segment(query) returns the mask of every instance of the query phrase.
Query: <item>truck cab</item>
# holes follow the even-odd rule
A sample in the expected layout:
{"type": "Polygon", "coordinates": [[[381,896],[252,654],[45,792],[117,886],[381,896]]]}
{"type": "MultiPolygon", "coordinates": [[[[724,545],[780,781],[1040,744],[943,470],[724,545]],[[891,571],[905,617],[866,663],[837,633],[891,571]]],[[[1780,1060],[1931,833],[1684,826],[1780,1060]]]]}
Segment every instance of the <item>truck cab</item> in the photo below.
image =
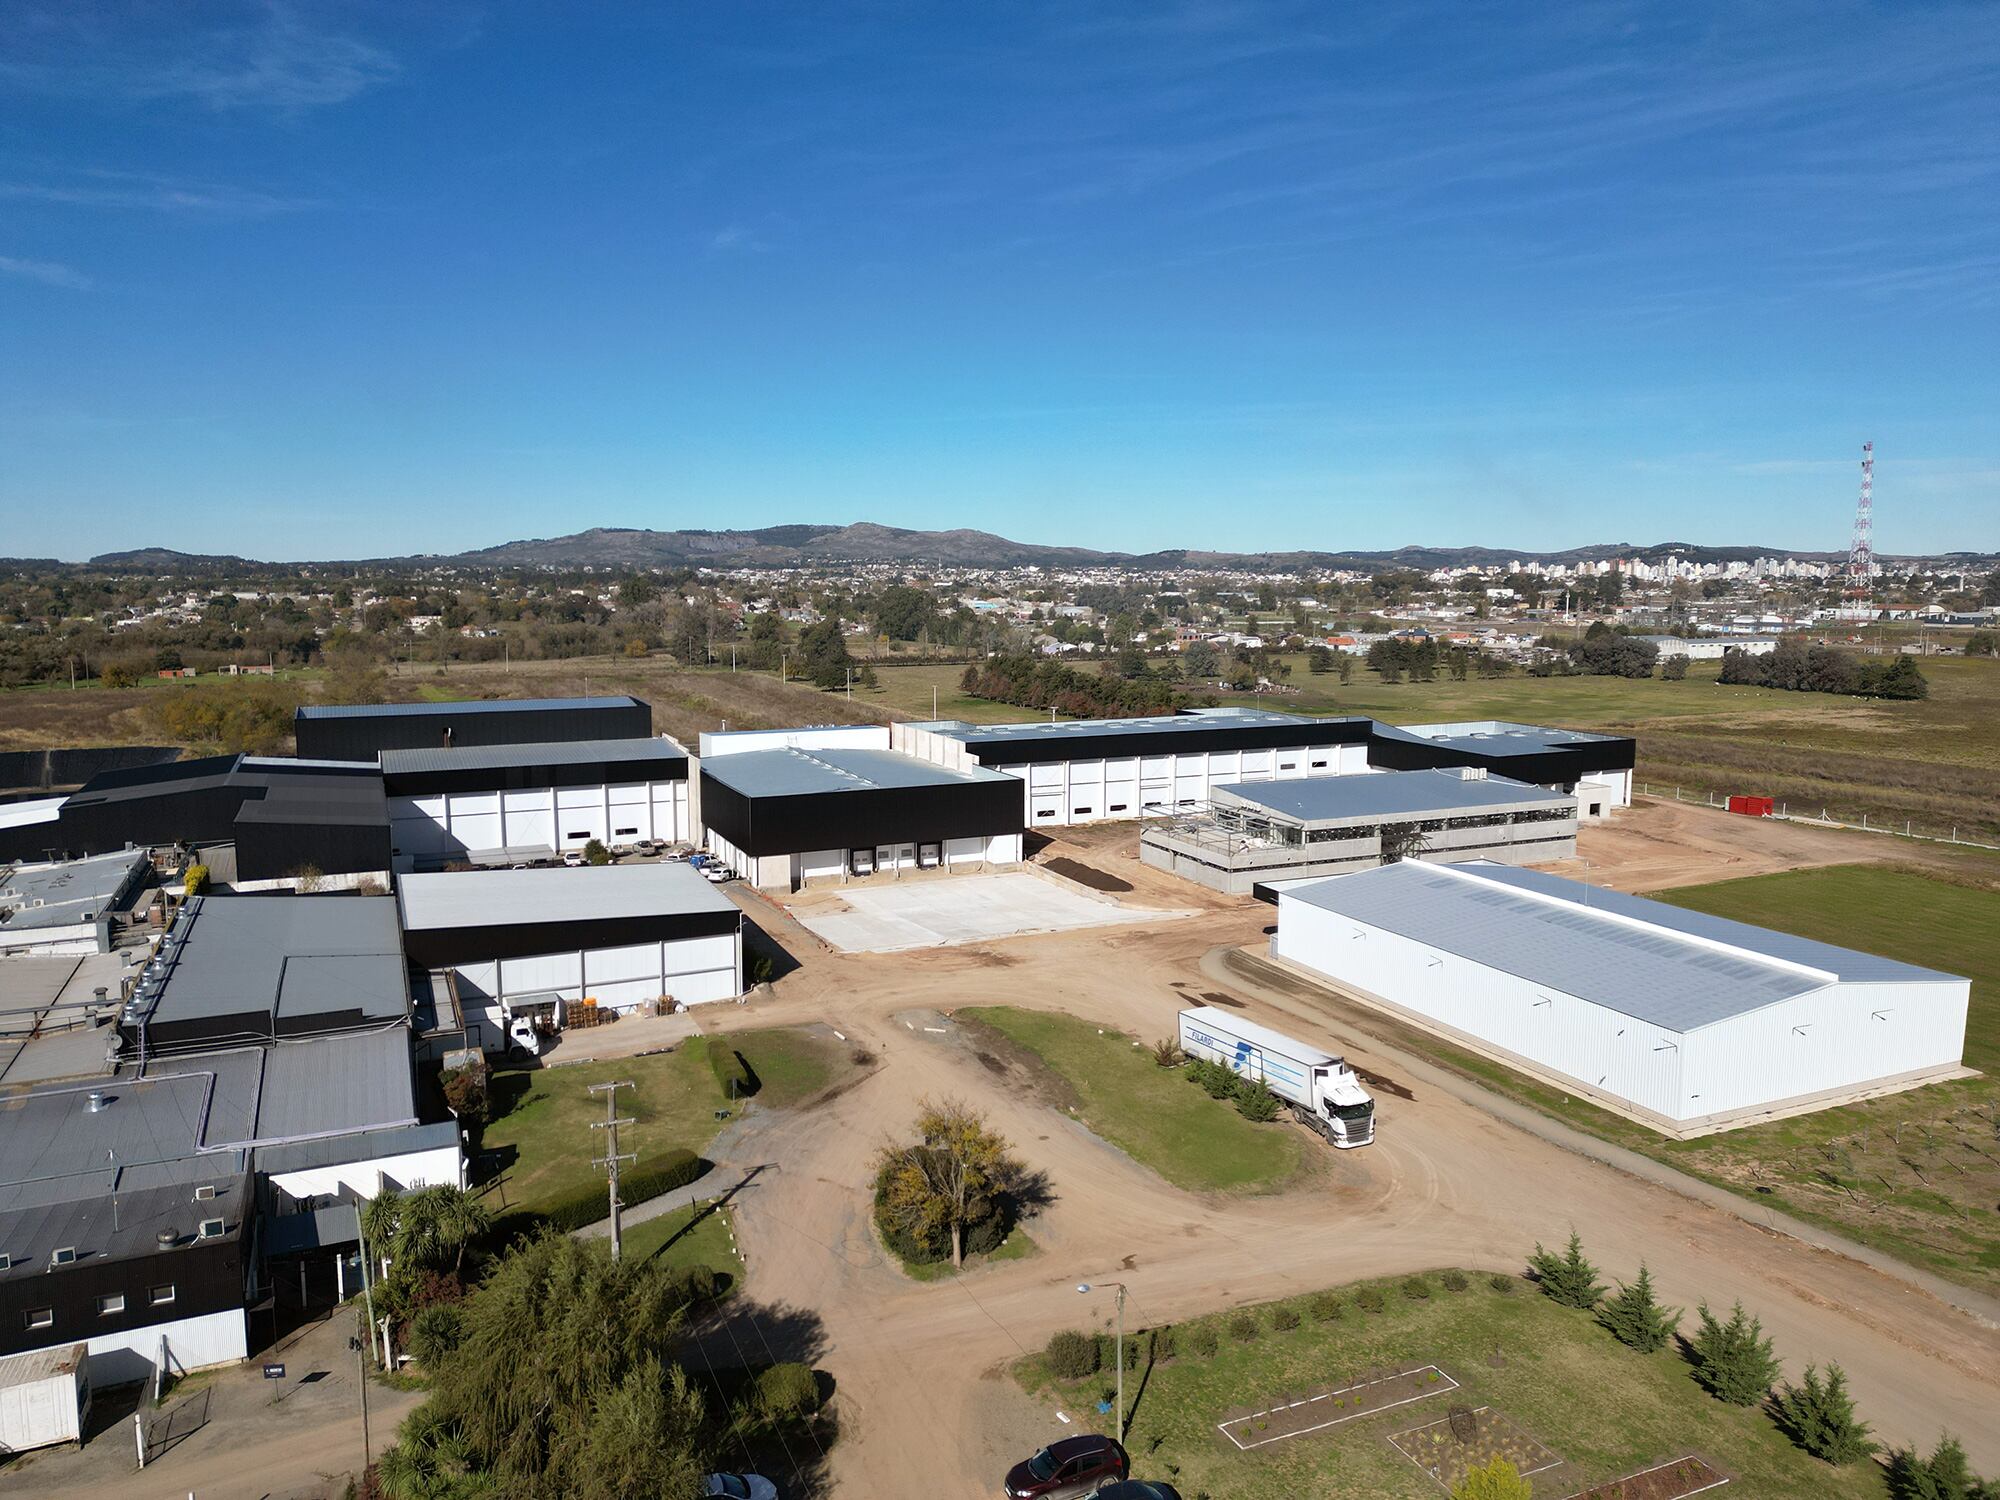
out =
{"type": "Polygon", "coordinates": [[[1332,1066],[1314,1069],[1313,1078],[1316,1107],[1310,1114],[1294,1105],[1295,1111],[1337,1147],[1345,1149],[1369,1144],[1373,1141],[1375,1104],[1348,1064],[1343,1061],[1332,1066]]]}

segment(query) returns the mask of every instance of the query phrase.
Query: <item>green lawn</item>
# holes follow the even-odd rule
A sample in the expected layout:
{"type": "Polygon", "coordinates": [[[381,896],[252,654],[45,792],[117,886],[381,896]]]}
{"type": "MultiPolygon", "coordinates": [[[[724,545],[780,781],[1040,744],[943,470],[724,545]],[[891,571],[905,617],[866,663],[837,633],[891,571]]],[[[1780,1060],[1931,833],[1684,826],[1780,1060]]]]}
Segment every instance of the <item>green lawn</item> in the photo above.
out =
{"type": "Polygon", "coordinates": [[[700,1204],[662,1215],[624,1229],[621,1252],[628,1261],[644,1261],[679,1272],[703,1265],[717,1274],[724,1286],[732,1287],[742,1279],[743,1262],[731,1235],[732,1220],[727,1206],[700,1204]]]}
{"type": "MultiPolygon", "coordinates": [[[[1040,1253],[1040,1249],[1024,1230],[1016,1227],[999,1248],[988,1254],[967,1255],[964,1270],[971,1270],[983,1265],[1026,1259],[1040,1253]]],[[[945,1280],[959,1274],[959,1268],[953,1266],[948,1257],[942,1261],[919,1263],[898,1260],[903,1272],[913,1280],[926,1283],[945,1280]]]]}
{"type": "Polygon", "coordinates": [[[1153,1060],[1149,1038],[1140,1047],[1126,1034],[1062,1015],[1004,1007],[979,1007],[955,1011],[955,1019],[986,1025],[1035,1055],[1065,1083],[1078,1100],[1076,1116],[1098,1134],[1175,1185],[1193,1191],[1263,1191],[1280,1187],[1298,1171],[1304,1141],[1289,1124],[1253,1124],[1189,1083],[1181,1071],[1161,1069],[1153,1060]]]}
{"type": "Polygon", "coordinates": [[[792,1108],[847,1066],[846,1053],[833,1042],[799,1030],[770,1028],[718,1038],[692,1037],[668,1053],[556,1068],[495,1070],[494,1095],[506,1111],[484,1128],[482,1151],[513,1153],[498,1188],[507,1208],[532,1210],[602,1181],[604,1171],[590,1162],[602,1153],[604,1132],[589,1127],[605,1118],[604,1095],[589,1095],[589,1084],[629,1079],[636,1087],[617,1091],[618,1116],[637,1122],[620,1130],[620,1149],[640,1154],[627,1172],[644,1171],[655,1158],[677,1148],[702,1153],[722,1127],[716,1111],[730,1109],[711,1063],[711,1048],[726,1047],[742,1051],[763,1084],[751,1108],[792,1108]]]}
{"type": "MultiPolygon", "coordinates": [[[[1175,1329],[1176,1358],[1126,1373],[1134,1477],[1172,1481],[1190,1499],[1203,1493],[1238,1500],[1290,1500],[1307,1495],[1345,1500],[1438,1500],[1444,1490],[1388,1444],[1387,1437],[1446,1418],[1452,1405],[1493,1408],[1567,1462],[1535,1478],[1537,1497],[1557,1497],[1694,1451],[1736,1476],[1729,1493],[1766,1500],[1874,1500],[1886,1493],[1880,1469],[1870,1462],[1836,1470],[1795,1450],[1760,1410],[1727,1406],[1702,1393],[1677,1353],[1639,1355],[1618,1344],[1587,1315],[1558,1307],[1519,1280],[1501,1294],[1480,1274],[1456,1294],[1430,1274],[1426,1300],[1409,1300],[1396,1281],[1374,1283],[1384,1306],[1368,1313],[1354,1299],[1359,1286],[1339,1289],[1340,1317],[1316,1322],[1309,1298],[1254,1308],[1259,1336],[1247,1343],[1232,1338],[1221,1315],[1175,1329]],[[1433,1363],[1464,1388],[1240,1453],[1217,1432],[1216,1422],[1380,1370],[1399,1371],[1433,1363]],[[1206,1357],[1194,1352],[1192,1333],[1204,1324],[1219,1332],[1219,1352],[1206,1357]],[[1281,1304],[1299,1314],[1299,1328],[1279,1332],[1271,1315],[1281,1304]]],[[[1028,1390],[1051,1394],[1084,1430],[1109,1430],[1111,1419],[1095,1409],[1113,1386],[1109,1368],[1082,1381],[1055,1381],[1036,1354],[1017,1364],[1016,1377],[1028,1390]]]]}

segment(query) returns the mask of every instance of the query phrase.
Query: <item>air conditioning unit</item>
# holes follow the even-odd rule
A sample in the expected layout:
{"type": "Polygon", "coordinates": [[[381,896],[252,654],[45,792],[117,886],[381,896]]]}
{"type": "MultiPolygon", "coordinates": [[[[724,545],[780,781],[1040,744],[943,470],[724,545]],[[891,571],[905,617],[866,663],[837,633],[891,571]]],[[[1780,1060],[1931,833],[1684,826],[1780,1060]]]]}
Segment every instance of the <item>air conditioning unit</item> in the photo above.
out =
{"type": "Polygon", "coordinates": [[[226,1231],[226,1222],[220,1218],[203,1219],[198,1226],[197,1238],[201,1239],[218,1238],[223,1236],[226,1231]]]}
{"type": "Polygon", "coordinates": [[[204,1201],[213,1199],[217,1193],[214,1184],[203,1184],[196,1187],[194,1197],[196,1201],[204,1201]]]}

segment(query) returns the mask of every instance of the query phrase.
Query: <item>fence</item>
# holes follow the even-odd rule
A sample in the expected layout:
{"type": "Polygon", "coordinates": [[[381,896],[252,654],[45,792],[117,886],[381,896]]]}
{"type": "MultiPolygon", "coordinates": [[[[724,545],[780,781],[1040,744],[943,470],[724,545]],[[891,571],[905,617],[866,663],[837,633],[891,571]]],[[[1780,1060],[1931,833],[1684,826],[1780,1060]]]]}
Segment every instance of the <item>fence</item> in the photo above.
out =
{"type": "MultiPolygon", "coordinates": [[[[1858,823],[1833,818],[1824,805],[1818,815],[1789,813],[1787,802],[1780,800],[1770,817],[1809,826],[1869,832],[1918,841],[2000,851],[2000,844],[1959,837],[1959,830],[1955,825],[1947,835],[1931,831],[1916,832],[1913,822],[1906,820],[1904,828],[1896,829],[1892,822],[1871,821],[1865,812],[1858,823]]],[[[1727,795],[1708,791],[1686,791],[1678,786],[1662,786],[1635,782],[1635,791],[1640,794],[1726,810],[1727,795]]]]}

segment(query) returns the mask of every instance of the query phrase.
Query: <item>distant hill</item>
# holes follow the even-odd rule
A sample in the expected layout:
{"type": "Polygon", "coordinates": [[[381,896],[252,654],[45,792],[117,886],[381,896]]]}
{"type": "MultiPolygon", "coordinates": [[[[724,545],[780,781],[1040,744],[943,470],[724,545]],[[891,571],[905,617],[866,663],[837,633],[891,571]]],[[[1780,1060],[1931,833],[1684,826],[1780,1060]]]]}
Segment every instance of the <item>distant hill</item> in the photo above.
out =
{"type": "MultiPolygon", "coordinates": [[[[598,527],[551,538],[521,539],[460,553],[315,561],[330,565],[397,571],[431,567],[543,570],[594,569],[616,571],[687,567],[794,567],[851,563],[923,566],[1236,570],[1272,572],[1500,567],[1513,560],[1571,564],[1617,558],[1656,562],[1673,553],[1696,563],[1748,560],[1763,555],[1834,561],[1845,553],[1803,551],[1768,545],[1706,545],[1686,542],[1606,543],[1553,551],[1476,546],[1448,547],[1412,545],[1390,550],[1237,552],[1176,549],[1137,554],[1018,542],[980,530],[921,531],[863,522],[841,526],[802,524],[735,530],[661,530],[598,527]]],[[[230,555],[189,554],[157,547],[100,554],[83,567],[121,573],[197,575],[244,572],[278,565],[230,555]]],[[[0,560],[0,568],[42,568],[63,566],[51,560],[0,560]]],[[[1993,561],[1993,554],[1951,553],[1959,562],[1993,561]]]]}

